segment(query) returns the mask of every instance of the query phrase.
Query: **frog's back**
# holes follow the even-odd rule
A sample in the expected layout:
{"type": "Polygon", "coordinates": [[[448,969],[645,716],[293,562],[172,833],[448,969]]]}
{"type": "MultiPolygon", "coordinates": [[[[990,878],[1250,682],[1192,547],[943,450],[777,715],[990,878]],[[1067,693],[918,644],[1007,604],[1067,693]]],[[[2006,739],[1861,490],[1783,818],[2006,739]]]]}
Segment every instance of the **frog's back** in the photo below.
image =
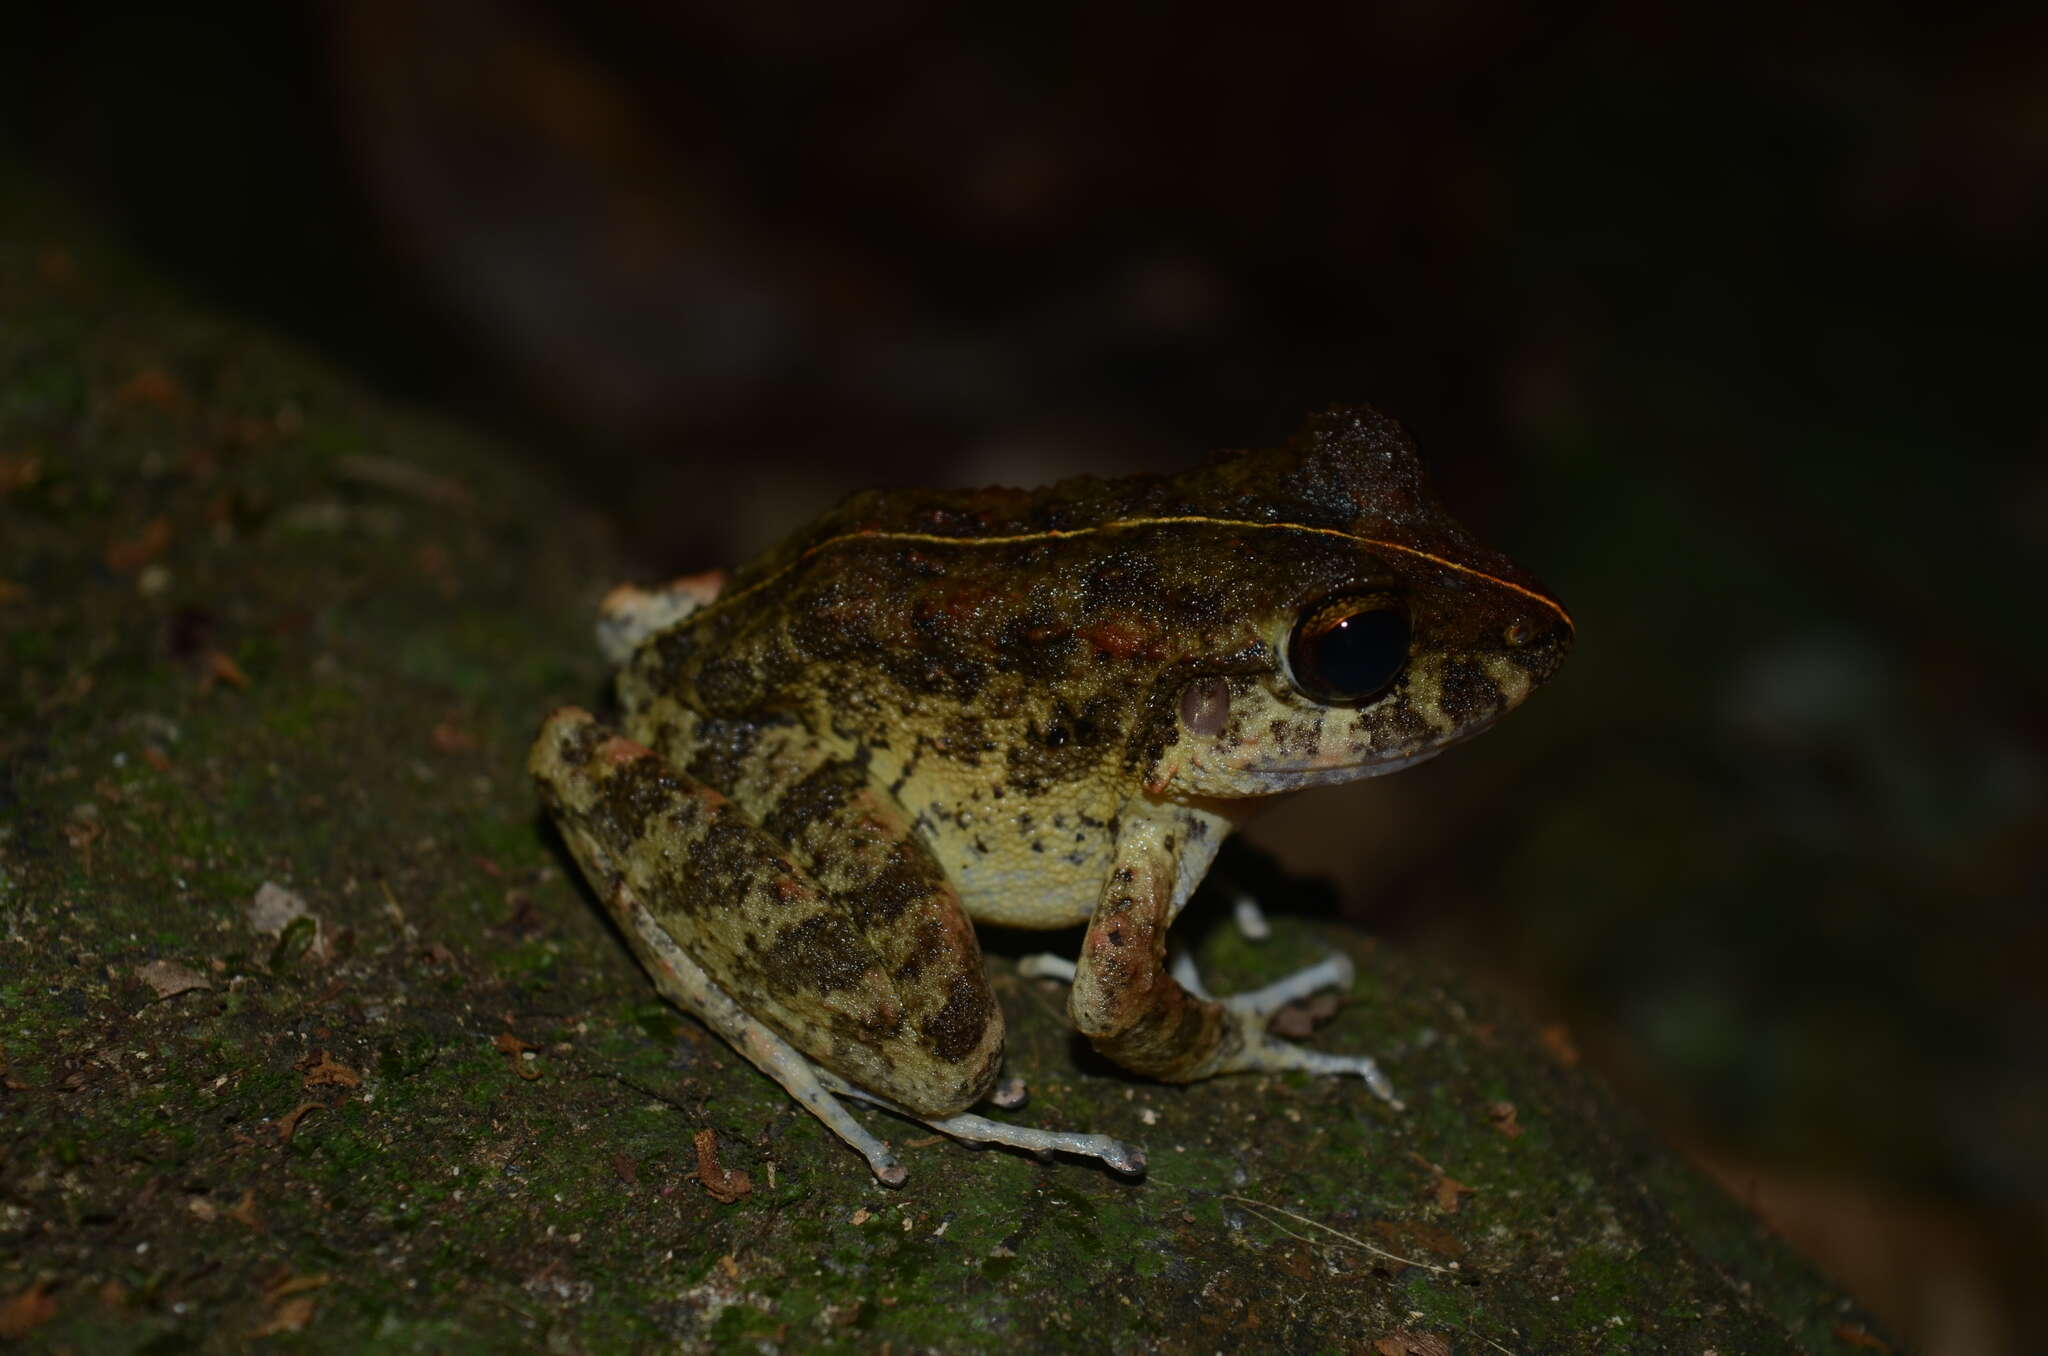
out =
{"type": "Polygon", "coordinates": [[[1412,443],[1397,422],[1369,407],[1338,407],[1316,416],[1301,433],[1276,448],[1218,451],[1187,472],[1107,479],[1084,475],[1038,489],[869,490],[854,494],[736,574],[729,595],[765,583],[821,553],[873,539],[959,541],[1063,537],[1139,520],[1299,525],[1314,530],[1358,535],[1479,568],[1496,577],[1519,578],[1524,573],[1503,557],[1480,546],[1444,512],[1430,492],[1412,443]]]}
{"type": "Polygon", "coordinates": [[[1428,494],[1413,448],[1396,423],[1368,409],[1338,409],[1322,415],[1280,448],[1218,453],[1182,475],[1075,479],[1040,488],[858,493],[734,576],[714,603],[646,642],[621,678],[626,705],[668,700],[719,718],[798,712],[814,730],[858,727],[872,740],[911,720],[919,727],[903,734],[964,747],[974,723],[1000,713],[1032,720],[1062,749],[1061,763],[1142,751],[1148,721],[1172,723],[1159,705],[1159,678],[1198,659],[1209,664],[1266,644],[1264,620],[1352,573],[1364,542],[1513,583],[1522,572],[1471,541],[1428,494]],[[1097,736],[1068,747],[1077,728],[1097,736]]]}

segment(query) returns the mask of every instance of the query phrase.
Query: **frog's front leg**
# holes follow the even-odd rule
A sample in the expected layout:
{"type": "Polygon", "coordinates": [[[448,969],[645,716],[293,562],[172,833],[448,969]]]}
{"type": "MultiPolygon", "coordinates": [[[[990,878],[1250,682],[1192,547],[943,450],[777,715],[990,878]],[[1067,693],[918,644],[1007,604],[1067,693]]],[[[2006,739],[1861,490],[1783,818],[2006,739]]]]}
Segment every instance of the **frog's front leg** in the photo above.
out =
{"type": "Polygon", "coordinates": [[[1135,1072],[1170,1082],[1191,1082],[1225,1073],[1292,1070],[1359,1076],[1378,1096],[1399,1107],[1390,1085],[1371,1057],[1310,1051],[1267,1033],[1266,1021],[1279,1008],[1318,989],[1349,984],[1352,971],[1347,959],[1337,956],[1264,988],[1219,1000],[1190,991],[1168,970],[1166,954],[1179,862],[1175,835],[1182,825],[1134,806],[1121,817],[1116,859],[1087,930],[1074,974],[1069,1009],[1073,1022],[1103,1054],[1135,1072]]]}

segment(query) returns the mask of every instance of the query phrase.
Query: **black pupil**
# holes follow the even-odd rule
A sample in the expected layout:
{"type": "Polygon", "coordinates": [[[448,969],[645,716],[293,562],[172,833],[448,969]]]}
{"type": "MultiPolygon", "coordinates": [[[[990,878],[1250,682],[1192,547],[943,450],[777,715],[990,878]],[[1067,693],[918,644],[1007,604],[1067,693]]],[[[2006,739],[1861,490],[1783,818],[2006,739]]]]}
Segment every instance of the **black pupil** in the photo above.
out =
{"type": "Polygon", "coordinates": [[[1293,671],[1311,695],[1323,700],[1357,702],[1378,694],[1399,674],[1407,659],[1410,635],[1407,618],[1401,610],[1387,606],[1353,613],[1328,626],[1298,630],[1289,653],[1293,671]]]}

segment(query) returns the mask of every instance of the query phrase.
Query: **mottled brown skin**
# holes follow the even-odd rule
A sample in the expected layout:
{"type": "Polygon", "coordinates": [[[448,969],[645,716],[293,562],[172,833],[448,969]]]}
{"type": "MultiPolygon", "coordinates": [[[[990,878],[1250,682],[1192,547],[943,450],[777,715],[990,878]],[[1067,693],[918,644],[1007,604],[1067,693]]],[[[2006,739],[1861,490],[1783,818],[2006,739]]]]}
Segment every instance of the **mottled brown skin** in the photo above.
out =
{"type": "Polygon", "coordinates": [[[712,604],[645,637],[619,676],[627,757],[598,756],[610,734],[583,718],[552,721],[535,750],[535,772],[601,895],[620,874],[715,983],[812,1060],[925,1116],[947,1116],[982,1097],[997,1073],[1003,1034],[968,919],[1050,927],[1089,921],[1069,1007],[1078,1028],[1120,1064],[1150,1076],[1183,1081],[1240,1068],[1286,1067],[1259,1018],[1186,993],[1164,968],[1166,930],[1225,836],[1261,796],[1398,769],[1486,726],[1552,673],[1570,645],[1570,618],[1529,575],[1475,543],[1437,508],[1399,427],[1370,410],[1332,410],[1280,449],[1219,454],[1181,476],[1069,481],[1043,490],[859,494],[732,578],[712,604]],[[1297,618],[1334,594],[1392,599],[1410,628],[1407,662],[1385,690],[1357,703],[1317,700],[1290,671],[1286,647],[1297,618]]]}

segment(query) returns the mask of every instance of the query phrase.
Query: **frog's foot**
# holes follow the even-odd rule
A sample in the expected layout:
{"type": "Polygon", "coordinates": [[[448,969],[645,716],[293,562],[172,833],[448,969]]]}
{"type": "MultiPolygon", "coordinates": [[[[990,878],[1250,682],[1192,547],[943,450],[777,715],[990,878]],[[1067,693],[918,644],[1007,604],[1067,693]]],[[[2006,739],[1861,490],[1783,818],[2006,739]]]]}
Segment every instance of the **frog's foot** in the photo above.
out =
{"type": "Polygon", "coordinates": [[[684,576],[650,589],[627,584],[616,586],[600,603],[597,636],[601,651],[614,663],[624,663],[645,638],[683,619],[716,599],[728,578],[724,570],[710,570],[694,575],[684,576]]]}
{"type": "Polygon", "coordinates": [[[878,1095],[855,1086],[821,1068],[816,1071],[821,1084],[842,1096],[862,1101],[920,1123],[953,1138],[972,1143],[991,1143],[1022,1149],[1042,1157],[1063,1152],[1096,1159],[1120,1174],[1135,1176],[1145,1173],[1147,1160],[1141,1148],[1105,1135],[1047,1130],[1004,1123],[968,1113],[940,1119],[924,1118],[878,1095]]]}
{"type": "Polygon", "coordinates": [[[1368,1056],[1336,1054],[1304,1048],[1268,1032],[1266,1022],[1282,1007],[1325,989],[1348,989],[1356,973],[1350,958],[1340,952],[1264,987],[1218,1000],[1242,1038],[1238,1045],[1217,1060],[1208,1073],[1301,1071],[1324,1075],[1356,1075],[1380,1098],[1399,1111],[1404,1106],[1374,1059],[1368,1056]]]}
{"type": "Polygon", "coordinates": [[[1334,952],[1322,961],[1306,967],[1263,987],[1230,996],[1221,1000],[1227,1009],[1258,1018],[1266,1018],[1289,1004],[1325,989],[1348,990],[1355,977],[1355,967],[1349,957],[1340,952],[1334,952]]]}
{"type": "Polygon", "coordinates": [[[1021,977],[1029,979],[1042,978],[1069,984],[1073,982],[1076,971],[1076,964],[1073,960],[1049,952],[1029,954],[1020,958],[1018,962],[1018,972],[1021,977]]]}
{"type": "Polygon", "coordinates": [[[1306,1048],[1271,1034],[1266,1028],[1268,1020],[1283,1007],[1326,989],[1348,990],[1355,977],[1355,965],[1341,951],[1263,987],[1214,1000],[1208,994],[1190,957],[1184,952],[1174,956],[1170,969],[1175,981],[1198,999],[1218,1002],[1239,1034],[1240,1043],[1203,1072],[1203,1076],[1220,1073],[1301,1071],[1323,1075],[1354,1075],[1361,1078],[1372,1092],[1397,1110],[1404,1108],[1388,1080],[1371,1056],[1328,1053],[1306,1048]]]}
{"type": "Polygon", "coordinates": [[[1242,1043],[1230,1054],[1220,1059],[1207,1070],[1207,1074],[1242,1072],[1279,1072],[1298,1071],[1321,1075],[1355,1075],[1361,1078],[1372,1092],[1397,1111],[1406,1108],[1373,1058],[1363,1055],[1343,1055],[1309,1049],[1272,1035],[1261,1026],[1250,1026],[1242,1030],[1242,1043]]]}

